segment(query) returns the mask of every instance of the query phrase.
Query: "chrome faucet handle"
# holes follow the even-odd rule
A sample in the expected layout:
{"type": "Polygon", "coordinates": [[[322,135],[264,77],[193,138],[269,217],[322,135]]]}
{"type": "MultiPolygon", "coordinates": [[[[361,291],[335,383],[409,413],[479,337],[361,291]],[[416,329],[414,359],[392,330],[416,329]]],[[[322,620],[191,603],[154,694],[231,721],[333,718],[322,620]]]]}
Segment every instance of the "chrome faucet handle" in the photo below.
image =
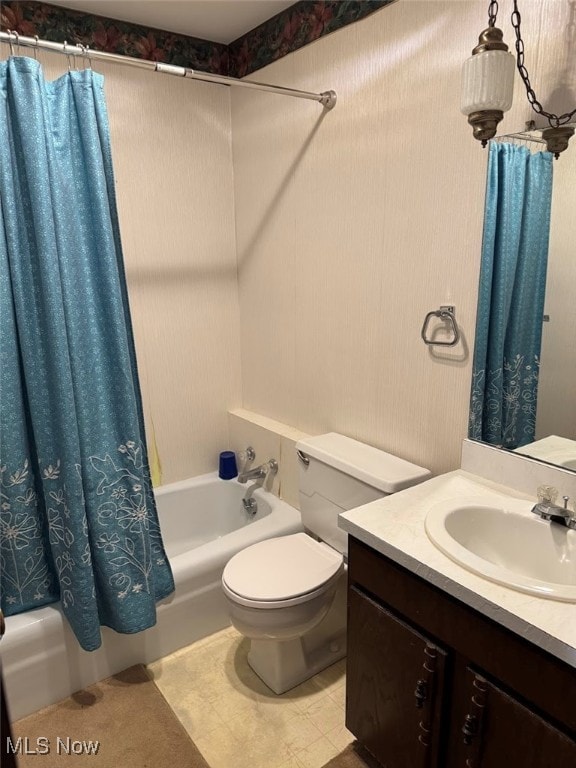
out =
{"type": "Polygon", "coordinates": [[[245,450],[241,452],[239,457],[242,462],[241,472],[245,472],[251,464],[255,459],[255,453],[254,449],[249,445],[245,450]]]}
{"type": "Polygon", "coordinates": [[[563,498],[564,506],[563,504],[564,509],[568,510],[568,502],[570,498],[569,496],[565,495],[561,498],[563,498]]]}

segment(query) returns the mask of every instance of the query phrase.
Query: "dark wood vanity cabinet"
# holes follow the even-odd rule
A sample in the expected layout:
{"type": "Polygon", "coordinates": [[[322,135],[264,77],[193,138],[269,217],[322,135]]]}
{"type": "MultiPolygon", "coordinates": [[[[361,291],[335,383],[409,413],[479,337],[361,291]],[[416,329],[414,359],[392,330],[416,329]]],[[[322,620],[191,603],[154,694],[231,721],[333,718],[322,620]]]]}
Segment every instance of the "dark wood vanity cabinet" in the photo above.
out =
{"type": "Polygon", "coordinates": [[[373,755],[380,758],[393,754],[395,768],[423,768],[440,765],[435,757],[440,749],[438,741],[441,725],[441,713],[444,690],[446,653],[423,636],[352,586],[348,592],[349,627],[347,674],[347,727],[373,755]]]}
{"type": "Polygon", "coordinates": [[[576,670],[487,618],[353,538],[349,537],[348,641],[346,711],[346,726],[385,768],[551,768],[576,765],[576,670]]]}

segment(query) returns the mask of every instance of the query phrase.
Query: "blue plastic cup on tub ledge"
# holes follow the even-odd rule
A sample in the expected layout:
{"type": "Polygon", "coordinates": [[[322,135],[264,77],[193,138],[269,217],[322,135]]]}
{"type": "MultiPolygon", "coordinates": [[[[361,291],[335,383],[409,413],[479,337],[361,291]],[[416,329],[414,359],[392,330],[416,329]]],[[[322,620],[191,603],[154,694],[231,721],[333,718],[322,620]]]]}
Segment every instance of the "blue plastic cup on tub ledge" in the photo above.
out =
{"type": "Polygon", "coordinates": [[[219,458],[219,476],[221,479],[228,480],[237,477],[238,473],[235,453],[232,451],[225,451],[220,453],[219,458]]]}

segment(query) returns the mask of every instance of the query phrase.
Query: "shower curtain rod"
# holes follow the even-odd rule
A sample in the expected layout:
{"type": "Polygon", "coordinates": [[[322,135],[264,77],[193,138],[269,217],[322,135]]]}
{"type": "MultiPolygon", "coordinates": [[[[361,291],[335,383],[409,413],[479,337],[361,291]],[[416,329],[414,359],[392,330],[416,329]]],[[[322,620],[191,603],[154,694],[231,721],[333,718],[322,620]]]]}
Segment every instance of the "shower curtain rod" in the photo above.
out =
{"type": "Polygon", "coordinates": [[[150,70],[166,74],[183,77],[229,86],[249,88],[299,98],[317,101],[327,110],[331,109],[335,106],[337,97],[333,90],[326,91],[321,94],[247,80],[241,80],[231,77],[199,72],[194,69],[90,49],[81,45],[71,45],[67,43],[58,43],[41,39],[22,36],[12,31],[0,32],[0,42],[8,43],[12,54],[21,46],[31,48],[36,50],[43,49],[66,55],[70,62],[70,57],[81,57],[88,61],[99,60],[150,70]]]}

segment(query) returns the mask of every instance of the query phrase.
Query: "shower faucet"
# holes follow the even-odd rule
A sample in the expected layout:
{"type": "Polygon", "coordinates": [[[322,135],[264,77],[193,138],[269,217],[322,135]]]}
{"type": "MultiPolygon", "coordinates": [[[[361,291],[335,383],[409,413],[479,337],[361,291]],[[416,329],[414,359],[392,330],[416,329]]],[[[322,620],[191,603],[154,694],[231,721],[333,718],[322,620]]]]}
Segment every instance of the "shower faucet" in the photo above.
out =
{"type": "Polygon", "coordinates": [[[266,481],[268,477],[276,474],[278,470],[278,464],[276,460],[270,458],[270,460],[254,468],[242,471],[238,476],[238,482],[243,484],[250,480],[256,480],[253,484],[249,486],[242,501],[244,510],[254,515],[257,511],[257,501],[252,497],[255,490],[262,487],[266,481]]]}

